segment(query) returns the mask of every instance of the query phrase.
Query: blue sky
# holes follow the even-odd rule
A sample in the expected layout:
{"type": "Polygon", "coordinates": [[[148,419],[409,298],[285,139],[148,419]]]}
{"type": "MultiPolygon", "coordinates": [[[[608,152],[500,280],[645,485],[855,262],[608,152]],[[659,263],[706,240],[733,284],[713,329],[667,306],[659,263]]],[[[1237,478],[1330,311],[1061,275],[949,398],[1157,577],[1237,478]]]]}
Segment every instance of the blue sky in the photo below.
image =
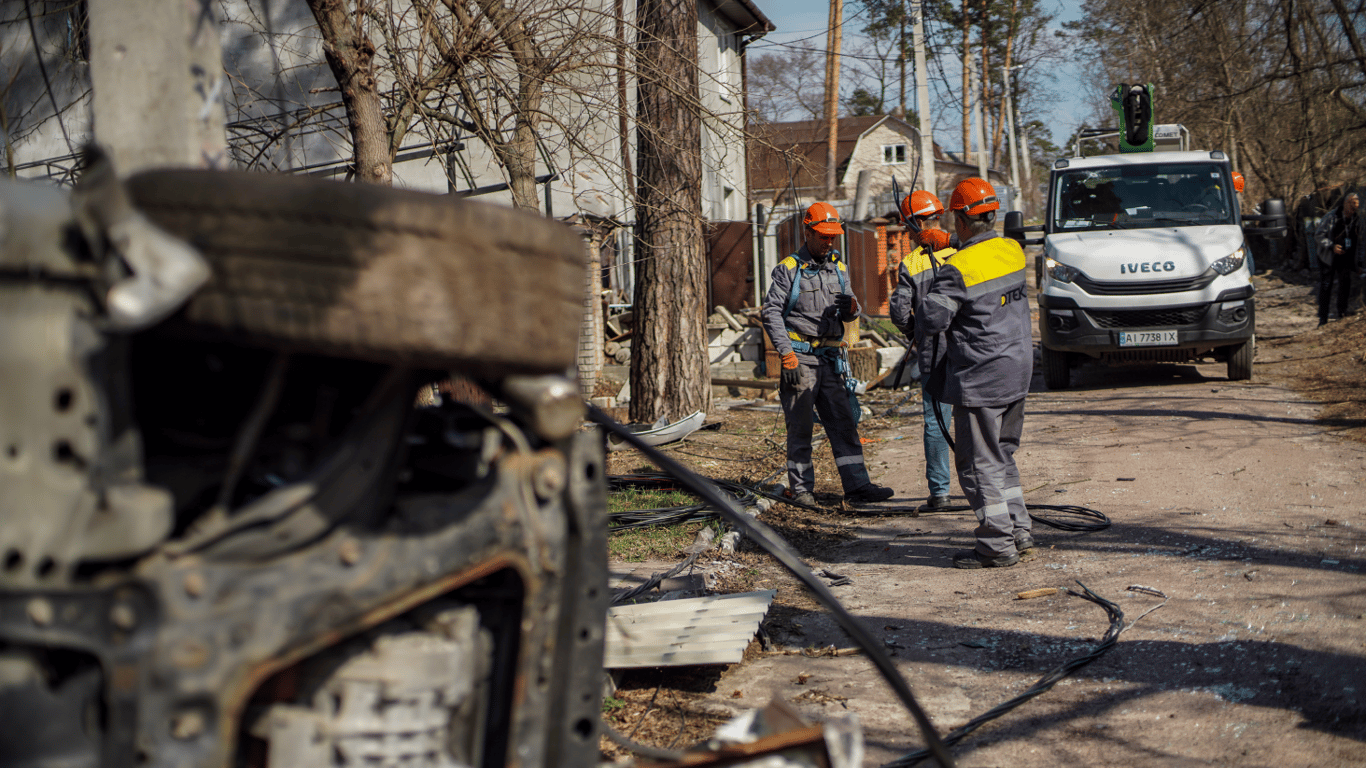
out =
{"type": "MultiPolygon", "coordinates": [[[[773,43],[786,43],[809,38],[817,48],[824,48],[829,9],[828,0],[752,0],[777,27],[777,31],[755,42],[750,50],[752,55],[774,50],[773,43]]],[[[1057,68],[1051,90],[1058,94],[1056,102],[1045,105],[1035,105],[1047,114],[1052,125],[1054,143],[1061,144],[1082,121],[1087,111],[1084,105],[1080,68],[1074,65],[1057,68]]],[[[936,121],[936,140],[945,148],[956,149],[961,142],[957,128],[959,118],[956,112],[936,121]]],[[[1052,0],[1057,18],[1055,23],[1080,17],[1080,0],[1052,0]]],[[[849,50],[851,35],[857,35],[863,24],[858,18],[851,21],[850,14],[858,8],[846,0],[844,6],[845,30],[843,48],[849,50]]],[[[932,110],[938,109],[931,97],[932,110]]],[[[945,61],[946,70],[950,63],[945,61]]]]}

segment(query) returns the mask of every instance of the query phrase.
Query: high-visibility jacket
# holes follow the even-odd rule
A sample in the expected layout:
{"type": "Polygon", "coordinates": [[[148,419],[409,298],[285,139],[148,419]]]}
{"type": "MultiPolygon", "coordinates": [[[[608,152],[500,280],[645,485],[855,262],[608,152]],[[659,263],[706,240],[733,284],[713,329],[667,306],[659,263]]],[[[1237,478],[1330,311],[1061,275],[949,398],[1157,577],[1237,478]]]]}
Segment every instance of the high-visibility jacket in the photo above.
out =
{"type": "Polygon", "coordinates": [[[930,287],[938,267],[944,264],[946,259],[957,251],[952,247],[934,251],[932,257],[923,246],[918,246],[903,259],[898,270],[898,282],[890,300],[891,319],[896,327],[914,343],[916,357],[922,377],[928,375],[947,352],[947,344],[943,334],[926,334],[923,324],[916,323],[920,310],[920,306],[930,287]]]}
{"type": "Polygon", "coordinates": [[[824,339],[837,340],[843,337],[844,325],[835,306],[835,295],[849,292],[846,268],[836,252],[828,259],[816,264],[804,244],[797,253],[782,260],[772,271],[768,290],[760,312],[764,327],[780,357],[793,351],[793,334],[806,339],[824,339]],[[798,281],[796,299],[786,311],[793,292],[794,281],[798,281]]]}
{"type": "Polygon", "coordinates": [[[917,325],[923,324],[926,334],[945,332],[947,340],[946,373],[942,392],[931,392],[939,401],[971,407],[1007,405],[1023,397],[1029,390],[1033,356],[1024,254],[1019,244],[990,232],[969,239],[938,271],[925,298],[917,325]]]}

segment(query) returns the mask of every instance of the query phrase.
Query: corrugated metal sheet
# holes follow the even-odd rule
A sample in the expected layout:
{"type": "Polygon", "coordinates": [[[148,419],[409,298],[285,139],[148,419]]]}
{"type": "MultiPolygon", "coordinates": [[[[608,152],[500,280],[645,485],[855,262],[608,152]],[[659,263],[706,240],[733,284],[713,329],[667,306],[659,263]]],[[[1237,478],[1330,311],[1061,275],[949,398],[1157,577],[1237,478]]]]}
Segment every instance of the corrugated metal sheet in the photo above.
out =
{"type": "Polygon", "coordinates": [[[772,590],[756,592],[685,599],[610,608],[607,615],[605,667],[609,669],[644,667],[736,663],[742,660],[743,652],[755,634],[776,593],[772,590]]]}

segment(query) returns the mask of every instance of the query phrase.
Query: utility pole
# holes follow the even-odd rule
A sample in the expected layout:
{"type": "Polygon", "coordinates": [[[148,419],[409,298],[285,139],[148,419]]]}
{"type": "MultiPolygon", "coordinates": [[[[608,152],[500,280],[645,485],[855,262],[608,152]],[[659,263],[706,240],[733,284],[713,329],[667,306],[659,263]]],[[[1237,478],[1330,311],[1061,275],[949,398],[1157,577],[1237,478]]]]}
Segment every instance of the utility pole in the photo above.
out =
{"type": "Polygon", "coordinates": [[[899,99],[900,111],[898,117],[905,119],[907,114],[906,83],[906,35],[905,31],[906,21],[906,0],[901,0],[899,20],[898,45],[898,58],[900,81],[899,99]]]}
{"type": "Polygon", "coordinates": [[[977,147],[977,162],[980,177],[986,180],[988,176],[983,126],[982,106],[979,92],[977,86],[977,76],[975,63],[970,56],[965,61],[968,69],[969,91],[972,102],[973,132],[977,147]]]}
{"type": "Polygon", "coordinates": [[[172,166],[222,167],[226,160],[223,96],[229,87],[222,66],[215,0],[89,0],[90,68],[93,94],[92,111],[96,141],[107,149],[120,175],[126,176],[143,169],[172,166]]]}
{"type": "Polygon", "coordinates": [[[1010,85],[1011,72],[1007,69],[1004,73],[1004,105],[1006,116],[1006,127],[1007,133],[1006,142],[1008,146],[1011,172],[1011,184],[1017,191],[1021,190],[1019,170],[1015,139],[1015,121],[1012,109],[1012,97],[1010,85]]]}
{"type": "Polygon", "coordinates": [[[921,162],[924,169],[924,181],[921,187],[938,195],[935,165],[933,133],[930,114],[929,89],[923,13],[923,0],[914,0],[912,7],[914,15],[912,27],[917,96],[921,141],[921,162]]]}
{"type": "Polygon", "coordinates": [[[841,40],[842,8],[842,0],[830,0],[829,25],[827,40],[826,78],[825,99],[825,113],[828,129],[826,161],[826,200],[834,199],[837,184],[836,173],[836,164],[838,132],[839,63],[841,40]]]}

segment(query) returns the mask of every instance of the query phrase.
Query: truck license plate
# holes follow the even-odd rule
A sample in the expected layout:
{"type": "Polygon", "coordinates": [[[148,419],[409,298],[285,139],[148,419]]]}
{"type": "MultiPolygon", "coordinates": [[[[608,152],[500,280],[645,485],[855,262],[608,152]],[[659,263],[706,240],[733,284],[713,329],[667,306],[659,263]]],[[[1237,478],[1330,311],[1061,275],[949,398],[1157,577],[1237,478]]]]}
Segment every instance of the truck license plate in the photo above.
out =
{"type": "Polygon", "coordinates": [[[1178,330],[1164,330],[1162,331],[1135,331],[1119,333],[1119,346],[1126,347],[1174,345],[1178,344],[1178,330]]]}

